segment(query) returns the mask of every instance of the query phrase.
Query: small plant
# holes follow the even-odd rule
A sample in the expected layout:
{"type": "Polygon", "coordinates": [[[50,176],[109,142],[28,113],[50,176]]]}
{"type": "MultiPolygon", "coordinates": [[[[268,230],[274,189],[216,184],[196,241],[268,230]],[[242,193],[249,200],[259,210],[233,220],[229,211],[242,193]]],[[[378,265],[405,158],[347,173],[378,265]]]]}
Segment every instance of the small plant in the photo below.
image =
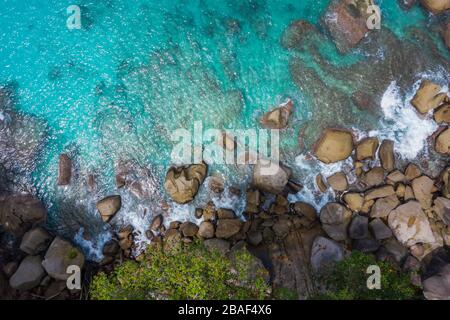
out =
{"type": "Polygon", "coordinates": [[[100,273],[95,276],[91,284],[90,295],[92,299],[101,300],[128,300],[165,299],[216,299],[220,300],[233,299],[263,299],[267,297],[268,287],[264,278],[263,271],[259,272],[252,263],[254,259],[247,251],[243,250],[234,253],[231,258],[225,258],[217,252],[207,250],[202,243],[194,242],[193,244],[180,246],[170,250],[164,250],[158,246],[150,246],[145,255],[144,259],[140,262],[128,261],[117,267],[114,272],[110,274],[100,273]]]}
{"type": "Polygon", "coordinates": [[[417,298],[417,291],[411,284],[408,274],[399,272],[392,263],[376,261],[374,256],[355,251],[346,259],[335,264],[324,271],[318,280],[325,288],[322,293],[313,299],[344,300],[405,300],[417,298]],[[381,289],[371,289],[367,288],[367,280],[370,275],[366,273],[367,268],[372,265],[376,265],[380,267],[381,273],[381,289]]]}

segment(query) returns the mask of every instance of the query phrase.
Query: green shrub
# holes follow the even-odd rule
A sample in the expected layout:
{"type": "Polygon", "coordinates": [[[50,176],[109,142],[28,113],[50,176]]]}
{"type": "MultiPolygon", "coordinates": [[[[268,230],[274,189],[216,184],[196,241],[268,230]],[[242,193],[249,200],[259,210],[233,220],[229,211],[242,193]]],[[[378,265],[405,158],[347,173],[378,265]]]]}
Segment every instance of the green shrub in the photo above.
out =
{"type": "Polygon", "coordinates": [[[141,262],[127,261],[116,267],[115,271],[109,275],[102,273],[95,275],[91,284],[90,293],[92,299],[101,300],[189,299],[262,299],[266,297],[268,288],[262,273],[256,272],[252,265],[253,258],[247,251],[241,250],[234,254],[232,259],[225,258],[217,252],[210,252],[202,244],[197,242],[187,246],[183,245],[169,251],[156,246],[150,246],[141,262]]]}
{"type": "Polygon", "coordinates": [[[413,299],[417,297],[416,289],[410,283],[409,275],[398,271],[392,263],[375,261],[375,257],[356,251],[347,258],[335,264],[325,271],[318,280],[325,288],[324,292],[313,299],[346,300],[400,300],[413,299]],[[376,265],[380,267],[381,273],[381,289],[374,289],[370,290],[367,286],[367,279],[371,274],[366,273],[367,268],[372,265],[376,265]]]}

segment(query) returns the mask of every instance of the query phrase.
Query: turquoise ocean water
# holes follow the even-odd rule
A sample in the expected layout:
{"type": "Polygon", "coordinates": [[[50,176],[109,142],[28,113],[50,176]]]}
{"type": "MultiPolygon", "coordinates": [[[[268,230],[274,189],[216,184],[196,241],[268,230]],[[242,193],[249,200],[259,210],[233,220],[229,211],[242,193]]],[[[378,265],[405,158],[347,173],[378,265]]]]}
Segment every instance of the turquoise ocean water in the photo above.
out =
{"type": "MultiPolygon", "coordinates": [[[[309,95],[293,82],[289,68],[289,60],[296,54],[308,65],[314,66],[313,58],[307,53],[290,52],[282,47],[280,39],[291,22],[297,19],[304,19],[318,26],[330,0],[301,1],[283,0],[182,0],[108,0],[98,1],[28,0],[0,0],[0,84],[16,82],[17,98],[16,111],[41,119],[46,123],[46,140],[30,174],[37,193],[50,208],[50,223],[53,227],[65,229],[65,223],[71,219],[69,210],[87,212],[74,214],[75,229],[95,229],[88,238],[94,237],[106,228],[95,214],[95,201],[103,195],[115,193],[114,167],[118,160],[134,160],[141,166],[150,167],[158,190],[170,161],[171,144],[169,138],[171,131],[181,127],[191,129],[195,121],[202,120],[205,127],[224,128],[254,128],[258,116],[290,96],[295,102],[294,127],[281,137],[288,153],[296,155],[298,131],[304,123],[315,121],[309,95]],[[76,164],[77,176],[73,186],[64,189],[56,186],[58,155],[64,152],[70,153],[76,164]],[[82,30],[70,30],[66,27],[67,7],[73,3],[81,8],[82,30]],[[98,189],[94,195],[87,196],[81,182],[88,173],[95,173],[98,189]],[[64,208],[65,201],[71,204],[64,208]]],[[[383,14],[383,28],[388,28],[401,38],[408,27],[428,24],[428,14],[417,7],[406,13],[392,0],[379,1],[383,14]]],[[[348,66],[364,58],[357,52],[341,56],[328,40],[319,49],[332,66],[348,66]]],[[[138,207],[131,205],[132,199],[125,200],[122,218],[145,224],[147,217],[131,217],[165,197],[156,190],[153,198],[141,202],[138,207]]],[[[217,168],[231,184],[242,182],[242,176],[217,168]]],[[[330,78],[330,84],[343,85],[330,78]]]]}

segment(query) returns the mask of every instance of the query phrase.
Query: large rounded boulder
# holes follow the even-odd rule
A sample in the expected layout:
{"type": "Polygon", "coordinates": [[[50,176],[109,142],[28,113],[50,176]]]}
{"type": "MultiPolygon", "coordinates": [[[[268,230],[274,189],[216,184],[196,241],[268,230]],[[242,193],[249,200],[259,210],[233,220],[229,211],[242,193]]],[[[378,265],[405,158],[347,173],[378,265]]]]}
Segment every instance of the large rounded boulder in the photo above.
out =
{"type": "Polygon", "coordinates": [[[323,207],[320,212],[320,221],[325,232],[333,239],[337,241],[341,241],[346,240],[348,236],[347,231],[348,225],[350,224],[352,217],[352,212],[344,206],[338,203],[329,203],[323,207]]]}
{"type": "Polygon", "coordinates": [[[445,12],[445,11],[450,9],[450,0],[421,0],[421,4],[428,10],[434,14],[439,14],[445,12]]]}
{"type": "Polygon", "coordinates": [[[109,222],[121,208],[121,196],[119,195],[115,195],[113,196],[109,196],[99,201],[96,205],[101,217],[104,222],[109,222]]]}
{"type": "Polygon", "coordinates": [[[46,253],[42,265],[47,273],[53,278],[58,280],[62,280],[66,281],[70,274],[67,273],[67,268],[70,266],[78,266],[81,270],[83,267],[85,262],[85,258],[83,254],[79,249],[75,247],[69,242],[59,237],[56,237],[51,244],[46,253]]]}
{"type": "Polygon", "coordinates": [[[315,156],[321,161],[327,164],[336,162],[347,159],[351,154],[354,148],[353,137],[351,133],[347,130],[335,129],[327,129],[322,135],[316,143],[314,150],[315,156]]]}
{"type": "Polygon", "coordinates": [[[254,187],[262,191],[274,194],[278,194],[282,193],[287,184],[289,179],[290,173],[289,171],[273,161],[260,160],[254,167],[253,174],[253,180],[252,182],[254,187]]]}
{"type": "Polygon", "coordinates": [[[167,172],[164,185],[166,191],[174,201],[180,204],[188,203],[194,199],[201,185],[205,179],[207,174],[207,164],[195,164],[193,165],[178,167],[171,167],[167,172]]]}

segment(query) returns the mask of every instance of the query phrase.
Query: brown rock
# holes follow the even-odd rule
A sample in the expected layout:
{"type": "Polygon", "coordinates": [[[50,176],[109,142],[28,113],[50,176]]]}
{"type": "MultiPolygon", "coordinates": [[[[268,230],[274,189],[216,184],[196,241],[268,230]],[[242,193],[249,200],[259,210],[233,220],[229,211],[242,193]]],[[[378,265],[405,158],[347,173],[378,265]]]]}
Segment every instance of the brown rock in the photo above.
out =
{"type": "Polygon", "coordinates": [[[410,200],[414,200],[415,198],[413,190],[410,186],[406,186],[405,191],[404,200],[406,201],[410,200]]]}
{"type": "Polygon", "coordinates": [[[8,196],[0,196],[0,224],[8,231],[20,236],[34,225],[45,222],[46,218],[46,210],[44,206],[40,201],[40,200],[31,195],[10,195],[8,196]]]}
{"type": "Polygon", "coordinates": [[[450,198],[450,167],[445,168],[441,174],[441,179],[443,184],[442,191],[443,196],[450,198]]]}
{"type": "Polygon", "coordinates": [[[395,165],[394,144],[395,143],[391,140],[383,140],[379,150],[379,157],[383,168],[388,172],[392,171],[394,169],[395,165]]]}
{"type": "Polygon", "coordinates": [[[423,209],[427,209],[431,208],[432,204],[432,199],[433,195],[432,192],[434,185],[434,181],[428,177],[426,176],[422,176],[417,178],[412,181],[412,187],[414,194],[415,198],[418,200],[421,205],[423,209]]]}
{"type": "Polygon", "coordinates": [[[220,219],[234,219],[236,216],[233,210],[229,209],[220,208],[216,210],[217,216],[217,218],[220,219]]]}
{"type": "Polygon", "coordinates": [[[353,137],[351,133],[347,130],[335,129],[326,129],[315,145],[314,152],[315,156],[321,161],[328,164],[336,162],[347,159],[351,154],[353,150],[353,137]]]}
{"type": "Polygon", "coordinates": [[[398,198],[404,199],[406,190],[406,186],[404,184],[400,183],[399,183],[396,188],[395,191],[398,198]]]}
{"type": "Polygon", "coordinates": [[[217,221],[216,232],[216,237],[219,238],[229,238],[238,233],[239,232],[243,222],[238,219],[221,219],[217,221]]]}
{"type": "Polygon", "coordinates": [[[375,154],[377,150],[379,145],[379,140],[375,137],[370,137],[364,139],[359,142],[356,148],[356,158],[359,162],[360,161],[368,159],[372,159],[372,161],[375,157],[375,154]]]}
{"type": "Polygon", "coordinates": [[[163,223],[163,216],[160,214],[156,216],[152,219],[152,221],[150,225],[150,229],[154,231],[155,231],[159,230],[163,223]]]}
{"type": "Polygon", "coordinates": [[[208,186],[211,191],[218,194],[223,192],[224,190],[224,181],[222,177],[216,176],[211,176],[208,180],[208,186]]]}
{"type": "Polygon", "coordinates": [[[339,51],[343,53],[347,52],[358,44],[366,35],[369,31],[367,24],[367,20],[369,16],[368,7],[372,2],[369,0],[356,1],[346,0],[340,1],[332,1],[329,6],[325,14],[324,19],[325,25],[339,51]]]}
{"type": "Polygon", "coordinates": [[[348,189],[348,183],[346,175],[342,172],[338,172],[327,178],[328,183],[334,191],[344,191],[348,189]]]}
{"type": "Polygon", "coordinates": [[[180,204],[184,204],[193,200],[205,178],[207,173],[207,168],[206,164],[196,164],[182,167],[173,167],[169,169],[166,175],[164,186],[166,191],[174,201],[180,204]]]}
{"type": "Polygon", "coordinates": [[[72,174],[72,162],[70,158],[65,154],[61,154],[59,158],[58,175],[58,185],[69,185],[70,183],[71,178],[72,174]]]}
{"type": "Polygon", "coordinates": [[[199,228],[195,223],[189,222],[185,222],[181,224],[179,229],[185,237],[192,237],[196,235],[199,229],[199,228]]]}
{"type": "Polygon", "coordinates": [[[121,206],[121,197],[120,195],[117,195],[113,196],[109,196],[99,201],[96,206],[98,211],[99,211],[101,217],[104,222],[109,222],[118,211],[120,210],[121,206]]]}
{"type": "Polygon", "coordinates": [[[283,103],[278,107],[273,110],[268,112],[264,114],[260,122],[263,127],[269,129],[282,129],[286,127],[288,123],[291,114],[294,107],[294,102],[290,99],[289,99],[283,103]]]}
{"type": "Polygon", "coordinates": [[[369,188],[373,187],[378,186],[384,183],[384,169],[380,167],[375,167],[367,172],[361,177],[361,181],[365,184],[365,186],[369,188]]]}
{"type": "Polygon", "coordinates": [[[446,25],[444,29],[444,40],[446,45],[449,50],[450,48],[450,20],[446,25]]]}
{"type": "Polygon", "coordinates": [[[405,170],[405,176],[407,181],[411,181],[418,177],[422,175],[420,168],[416,165],[412,163],[409,163],[405,170]]]}
{"type": "Polygon", "coordinates": [[[262,191],[274,194],[278,194],[282,193],[288,182],[290,174],[290,172],[273,161],[259,160],[257,164],[254,166],[253,175],[253,183],[254,187],[262,191]]]}
{"type": "Polygon", "coordinates": [[[357,212],[361,211],[362,208],[364,203],[364,198],[361,194],[357,193],[346,193],[343,197],[343,199],[344,201],[351,210],[357,212]]]}
{"type": "Polygon", "coordinates": [[[326,192],[328,188],[326,184],[322,175],[320,174],[319,173],[316,177],[316,183],[318,188],[322,193],[326,192]]]}
{"type": "Polygon", "coordinates": [[[366,201],[370,200],[374,200],[380,198],[388,197],[394,195],[395,195],[395,191],[392,185],[386,185],[384,186],[373,189],[370,190],[365,193],[365,199],[366,201]]]}
{"type": "Polygon", "coordinates": [[[293,209],[296,214],[307,217],[310,221],[315,221],[318,217],[318,215],[316,209],[312,206],[311,205],[304,202],[297,202],[293,205],[293,209]]]}
{"type": "Polygon", "coordinates": [[[400,203],[396,195],[394,195],[387,197],[378,199],[372,207],[371,210],[370,214],[371,218],[385,218],[389,215],[391,211],[395,209],[400,203]]]}
{"type": "Polygon", "coordinates": [[[387,176],[387,182],[390,184],[394,185],[401,182],[405,182],[406,178],[404,174],[400,171],[398,170],[396,170],[392,172],[387,176]]]}
{"type": "MultiPolygon", "coordinates": [[[[450,124],[450,103],[449,105],[448,103],[441,106],[437,109],[435,110],[434,115],[434,120],[438,123],[445,123],[450,124]]],[[[450,27],[450,22],[449,25],[450,27]]]]}
{"type": "Polygon", "coordinates": [[[437,84],[430,82],[432,81],[424,80],[421,85],[413,99],[411,103],[420,113],[425,114],[441,105],[444,101],[446,94],[440,92],[443,88],[437,84]]]}
{"type": "Polygon", "coordinates": [[[213,238],[215,233],[214,226],[211,222],[207,221],[205,221],[201,223],[198,230],[198,236],[199,236],[206,239],[213,238]]]}
{"type": "Polygon", "coordinates": [[[450,9],[450,1],[448,0],[420,0],[421,4],[428,10],[434,14],[437,14],[445,12],[445,11],[450,9]]]}
{"type": "Polygon", "coordinates": [[[438,153],[446,155],[450,155],[450,128],[448,128],[442,132],[437,136],[435,144],[435,149],[438,153]]]}
{"type": "Polygon", "coordinates": [[[364,201],[364,203],[361,209],[361,213],[368,214],[371,210],[371,209],[375,202],[374,200],[367,200],[369,201],[364,201]]]}

